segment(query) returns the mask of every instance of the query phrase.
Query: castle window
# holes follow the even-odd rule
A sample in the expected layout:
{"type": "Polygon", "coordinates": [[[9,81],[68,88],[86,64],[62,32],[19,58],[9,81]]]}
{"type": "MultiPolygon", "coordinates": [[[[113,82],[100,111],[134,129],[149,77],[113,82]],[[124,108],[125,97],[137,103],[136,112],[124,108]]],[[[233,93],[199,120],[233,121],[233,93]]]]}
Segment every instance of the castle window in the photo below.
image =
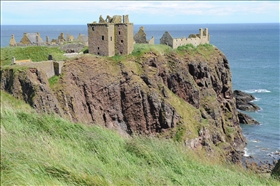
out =
{"type": "Polygon", "coordinates": [[[123,43],[123,40],[121,40],[121,43],[123,43]]]}
{"type": "Polygon", "coordinates": [[[120,36],[120,32],[119,30],[119,34],[120,36]]]}
{"type": "Polygon", "coordinates": [[[92,27],[92,31],[94,31],[94,27],[92,27]]]}
{"type": "Polygon", "coordinates": [[[99,47],[96,48],[99,50],[99,47]]]}
{"type": "Polygon", "coordinates": [[[112,35],[110,38],[111,42],[112,40],[112,35]]]}
{"type": "Polygon", "coordinates": [[[104,36],[102,36],[102,40],[104,40],[104,36]]]}

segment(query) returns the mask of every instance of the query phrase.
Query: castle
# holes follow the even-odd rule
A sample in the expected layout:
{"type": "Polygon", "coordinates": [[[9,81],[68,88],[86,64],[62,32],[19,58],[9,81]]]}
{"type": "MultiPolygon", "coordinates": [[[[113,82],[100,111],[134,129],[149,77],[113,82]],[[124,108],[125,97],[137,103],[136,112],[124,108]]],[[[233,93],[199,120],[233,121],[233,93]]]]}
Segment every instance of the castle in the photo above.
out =
{"type": "MultiPolygon", "coordinates": [[[[88,32],[88,37],[84,34],[80,34],[76,40],[81,43],[88,47],[88,53],[103,56],[126,55],[131,54],[134,48],[134,43],[154,44],[154,36],[149,40],[146,39],[146,34],[144,30],[144,26],[140,27],[139,31],[133,36],[134,32],[133,31],[134,27],[133,23],[130,23],[128,15],[115,15],[111,18],[108,14],[105,20],[101,15],[100,15],[98,24],[96,21],[87,24],[88,32]]],[[[210,40],[210,36],[208,32],[208,28],[203,29],[201,27],[199,30],[199,34],[191,34],[186,38],[173,38],[167,30],[160,39],[160,44],[167,45],[174,49],[180,46],[191,44],[197,46],[200,44],[209,44],[210,40]]],[[[46,42],[44,42],[40,36],[40,33],[36,33],[24,33],[24,35],[20,42],[21,43],[17,43],[13,34],[10,42],[10,46],[16,46],[39,45],[57,45],[62,44],[66,42],[74,42],[74,36],[67,35],[66,39],[63,33],[59,34],[58,39],[52,39],[50,42],[49,37],[46,37],[46,42]]]]}
{"type": "Polygon", "coordinates": [[[199,30],[199,34],[190,34],[188,38],[173,38],[170,33],[166,31],[163,35],[160,40],[160,44],[165,44],[169,46],[174,49],[180,46],[190,44],[194,44],[192,45],[197,46],[200,44],[209,44],[210,40],[210,36],[208,32],[208,28],[205,28],[204,31],[201,27],[199,30]]]}
{"type": "Polygon", "coordinates": [[[132,52],[134,48],[133,31],[133,23],[130,23],[127,15],[122,16],[116,15],[112,17],[107,16],[105,20],[100,15],[99,19],[99,23],[95,22],[87,24],[88,28],[88,53],[93,54],[104,56],[124,55],[128,55],[132,52]]]}

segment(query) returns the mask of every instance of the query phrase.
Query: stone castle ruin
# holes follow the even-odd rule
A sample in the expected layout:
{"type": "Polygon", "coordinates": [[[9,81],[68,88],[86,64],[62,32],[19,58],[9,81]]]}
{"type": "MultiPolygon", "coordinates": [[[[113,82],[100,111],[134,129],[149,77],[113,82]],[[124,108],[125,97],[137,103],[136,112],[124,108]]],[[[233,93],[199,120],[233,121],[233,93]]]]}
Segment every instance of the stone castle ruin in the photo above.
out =
{"type": "Polygon", "coordinates": [[[67,34],[65,38],[64,33],[60,33],[60,35],[55,39],[50,40],[50,39],[47,35],[46,37],[46,41],[42,41],[44,40],[42,39],[39,32],[35,32],[37,33],[24,33],[22,38],[19,43],[16,42],[14,34],[11,35],[11,40],[10,38],[9,46],[50,46],[61,45],[65,43],[66,42],[77,42],[81,43],[86,46],[88,45],[88,37],[84,34],[79,34],[79,35],[75,41],[75,39],[73,35],[67,34]]]}
{"type": "Polygon", "coordinates": [[[40,33],[38,32],[34,33],[24,33],[24,34],[18,45],[20,46],[29,45],[44,45],[44,41],[43,40],[40,36],[40,33]]]}
{"type": "Polygon", "coordinates": [[[94,54],[104,56],[124,55],[128,55],[132,52],[134,47],[133,32],[133,23],[130,23],[128,15],[122,15],[124,16],[117,15],[112,16],[114,17],[107,16],[105,21],[101,15],[99,18],[99,22],[88,23],[88,50],[90,54],[94,54]]]}
{"type": "MultiPolygon", "coordinates": [[[[100,15],[98,24],[96,21],[87,24],[88,32],[88,36],[84,34],[79,34],[76,40],[73,35],[66,34],[66,38],[63,32],[55,39],[50,40],[48,36],[46,36],[46,41],[45,43],[41,37],[39,32],[35,33],[25,33],[19,43],[16,42],[14,34],[13,36],[12,34],[9,45],[12,46],[27,46],[34,45],[53,46],[65,44],[68,45],[61,49],[68,53],[71,52],[77,52],[84,47],[80,45],[88,46],[88,53],[103,56],[126,55],[132,53],[135,43],[154,44],[155,40],[156,39],[152,36],[151,40],[147,40],[145,31],[143,26],[141,26],[138,32],[134,35],[133,28],[134,30],[134,24],[129,22],[129,18],[128,15],[115,15],[111,18],[108,14],[105,20],[101,15],[100,15]]],[[[198,34],[190,34],[188,38],[184,37],[180,38],[173,38],[167,30],[160,39],[160,44],[167,45],[174,49],[180,46],[191,44],[197,46],[200,44],[209,44],[210,40],[210,36],[208,32],[208,28],[203,29],[201,27],[198,34]]]]}
{"type": "Polygon", "coordinates": [[[163,35],[160,40],[160,44],[164,44],[169,46],[174,49],[180,46],[181,46],[189,44],[194,44],[192,45],[197,46],[200,44],[209,44],[210,40],[210,36],[208,32],[208,28],[205,28],[204,31],[201,27],[199,30],[199,34],[190,34],[188,38],[182,37],[184,38],[173,38],[170,33],[166,31],[163,35]]]}
{"type": "Polygon", "coordinates": [[[147,42],[146,36],[146,32],[145,34],[144,28],[145,27],[141,26],[138,32],[134,35],[134,39],[135,43],[154,44],[154,39],[153,35],[152,38],[148,41],[147,42]]]}

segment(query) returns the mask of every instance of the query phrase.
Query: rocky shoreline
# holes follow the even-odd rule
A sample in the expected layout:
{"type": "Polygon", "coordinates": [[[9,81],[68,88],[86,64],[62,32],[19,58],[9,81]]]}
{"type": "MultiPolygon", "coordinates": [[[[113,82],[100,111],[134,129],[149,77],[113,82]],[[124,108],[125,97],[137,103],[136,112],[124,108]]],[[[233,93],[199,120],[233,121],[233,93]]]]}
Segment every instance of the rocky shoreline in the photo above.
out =
{"type": "MultiPolygon", "coordinates": [[[[268,154],[272,157],[271,161],[263,161],[259,159],[254,158],[253,156],[245,157],[244,156],[243,162],[243,166],[259,174],[273,174],[279,176],[280,159],[280,152],[277,151],[270,154],[268,154]],[[278,160],[276,160],[274,156],[279,156],[278,160]]],[[[233,94],[236,100],[236,108],[240,110],[238,110],[238,114],[239,122],[242,124],[254,124],[259,125],[260,123],[248,115],[240,111],[252,112],[255,112],[260,110],[260,108],[255,104],[251,102],[256,99],[253,95],[243,92],[239,90],[234,90],[233,94]]]]}

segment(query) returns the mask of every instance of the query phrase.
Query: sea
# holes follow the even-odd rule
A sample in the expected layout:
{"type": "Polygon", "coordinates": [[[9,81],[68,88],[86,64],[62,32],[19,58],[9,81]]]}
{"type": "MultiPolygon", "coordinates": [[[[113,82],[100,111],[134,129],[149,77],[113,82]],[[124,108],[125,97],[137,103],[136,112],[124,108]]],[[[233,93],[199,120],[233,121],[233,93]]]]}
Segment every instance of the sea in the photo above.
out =
{"type": "MultiPolygon", "coordinates": [[[[161,38],[165,31],[168,31],[174,38],[187,37],[191,34],[199,33],[199,28],[208,28],[210,36],[210,43],[220,49],[226,56],[229,62],[232,74],[233,90],[240,90],[252,94],[256,99],[252,101],[262,109],[256,112],[244,112],[261,123],[260,125],[247,125],[241,124],[243,133],[247,139],[247,144],[245,150],[245,157],[251,156],[260,161],[265,161],[278,160],[280,157],[280,106],[279,59],[279,30],[280,26],[279,23],[245,23],[243,24],[188,24],[162,25],[158,24],[150,25],[140,25],[134,24],[134,34],[143,26],[147,36],[148,41],[153,35],[155,39],[155,44],[159,44],[161,38]]],[[[79,34],[87,34],[87,24],[83,25],[1,25],[1,47],[7,47],[12,34],[14,34],[17,42],[21,40],[23,33],[39,32],[44,42],[47,36],[51,39],[56,39],[61,33],[73,35],[76,39],[79,34]]]]}

